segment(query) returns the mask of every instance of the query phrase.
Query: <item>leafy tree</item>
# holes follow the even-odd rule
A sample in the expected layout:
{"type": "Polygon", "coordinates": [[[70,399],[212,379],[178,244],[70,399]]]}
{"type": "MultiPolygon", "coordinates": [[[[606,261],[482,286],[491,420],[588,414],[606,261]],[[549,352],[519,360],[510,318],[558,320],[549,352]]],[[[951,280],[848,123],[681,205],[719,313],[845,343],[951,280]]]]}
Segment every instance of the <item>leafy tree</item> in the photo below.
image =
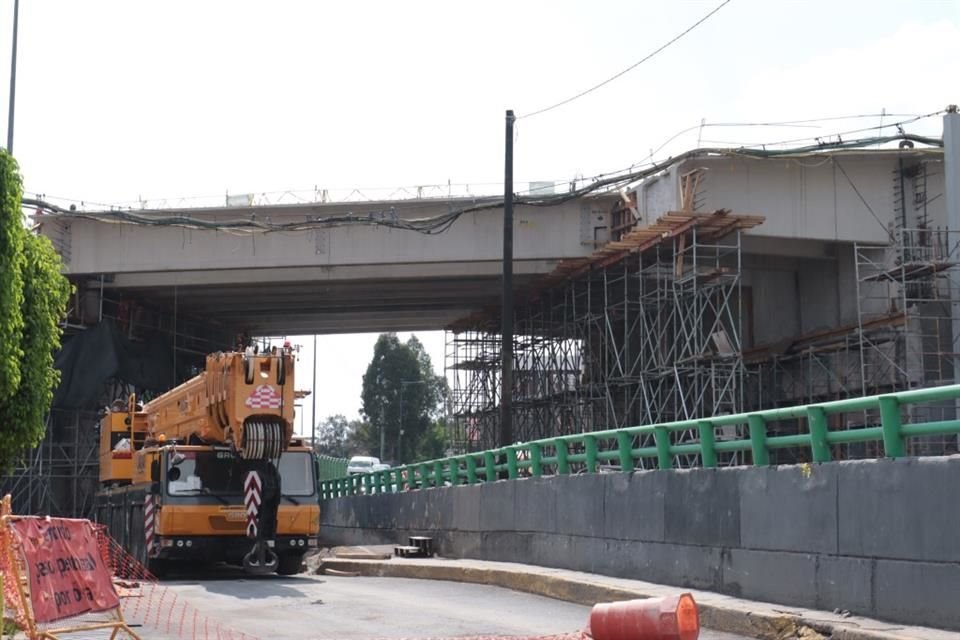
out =
{"type": "Polygon", "coordinates": [[[416,444],[415,460],[427,460],[440,458],[445,456],[448,442],[446,424],[445,420],[442,419],[432,422],[416,444]]]}
{"type": "Polygon", "coordinates": [[[439,414],[446,394],[446,382],[444,378],[433,373],[432,363],[422,344],[414,335],[405,343],[401,343],[395,333],[380,334],[375,346],[373,357],[363,378],[362,411],[371,427],[365,432],[362,444],[366,450],[380,452],[381,431],[384,439],[386,458],[399,463],[420,459],[422,439],[435,436],[429,434],[434,421],[439,414]]]}
{"type": "Polygon", "coordinates": [[[352,426],[342,414],[337,414],[326,418],[322,424],[317,428],[318,440],[315,448],[318,453],[340,458],[348,457],[349,453],[351,430],[352,426]]]}
{"type": "Polygon", "coordinates": [[[379,437],[369,422],[365,420],[355,420],[350,422],[350,433],[348,439],[347,446],[348,456],[357,455],[370,455],[375,456],[379,455],[379,448],[373,449],[370,443],[374,442],[379,443],[379,437]]]}
{"type": "Polygon", "coordinates": [[[5,150],[0,150],[0,403],[9,400],[19,388],[21,379],[22,337],[24,323],[22,311],[23,299],[24,242],[26,235],[21,208],[22,184],[16,161],[5,150]]]}
{"type": "Polygon", "coordinates": [[[63,318],[70,293],[70,284],[61,274],[62,262],[47,238],[29,234],[23,225],[20,200],[22,188],[15,161],[5,152],[0,151],[0,426],[0,470],[8,472],[24,449],[36,446],[44,435],[44,417],[50,406],[53,388],[59,382],[59,373],[53,366],[53,352],[59,348],[61,331],[58,323],[63,318]]]}

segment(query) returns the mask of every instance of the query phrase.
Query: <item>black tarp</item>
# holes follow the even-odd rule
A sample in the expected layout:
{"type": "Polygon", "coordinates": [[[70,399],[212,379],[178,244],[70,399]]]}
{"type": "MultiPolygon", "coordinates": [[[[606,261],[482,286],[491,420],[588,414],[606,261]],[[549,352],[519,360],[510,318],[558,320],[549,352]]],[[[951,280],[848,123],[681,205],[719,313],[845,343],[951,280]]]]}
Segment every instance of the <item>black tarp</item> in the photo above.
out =
{"type": "Polygon", "coordinates": [[[55,367],[61,371],[61,382],[54,394],[53,407],[69,409],[96,409],[104,384],[112,378],[116,378],[143,390],[162,392],[174,386],[174,363],[171,345],[159,334],[147,335],[140,341],[132,341],[126,338],[112,320],[104,320],[98,324],[69,338],[55,358],[55,367]]]}

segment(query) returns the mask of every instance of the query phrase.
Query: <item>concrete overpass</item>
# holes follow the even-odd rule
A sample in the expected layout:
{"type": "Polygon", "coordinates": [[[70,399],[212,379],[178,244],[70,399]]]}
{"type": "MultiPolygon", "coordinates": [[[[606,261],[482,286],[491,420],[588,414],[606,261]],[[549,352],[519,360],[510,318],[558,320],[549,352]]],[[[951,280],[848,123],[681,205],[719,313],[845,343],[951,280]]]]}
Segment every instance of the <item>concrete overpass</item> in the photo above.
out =
{"type": "MultiPolygon", "coordinates": [[[[438,199],[135,211],[150,224],[119,224],[118,211],[89,211],[37,216],[44,234],[51,238],[63,257],[69,275],[81,288],[115,297],[125,295],[194,316],[215,319],[228,327],[258,335],[360,332],[439,329],[499,298],[502,252],[502,210],[495,199],[447,198],[438,199]],[[305,228],[288,232],[254,232],[232,229],[186,228],[187,219],[213,226],[236,220],[268,221],[273,225],[304,223],[305,228]],[[431,235],[383,225],[382,221],[403,223],[463,212],[447,230],[431,235]]],[[[580,198],[547,207],[518,207],[515,214],[515,280],[520,288],[536,275],[549,273],[562,259],[586,256],[608,238],[612,197],[580,198]]]]}

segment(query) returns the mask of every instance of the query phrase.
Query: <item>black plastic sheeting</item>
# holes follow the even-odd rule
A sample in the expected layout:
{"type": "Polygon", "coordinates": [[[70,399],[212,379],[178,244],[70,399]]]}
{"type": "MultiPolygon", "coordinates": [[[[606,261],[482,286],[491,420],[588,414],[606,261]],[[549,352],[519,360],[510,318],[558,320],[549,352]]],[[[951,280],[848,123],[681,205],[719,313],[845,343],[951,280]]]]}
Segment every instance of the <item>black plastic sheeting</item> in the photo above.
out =
{"type": "Polygon", "coordinates": [[[145,336],[143,340],[135,342],[127,339],[112,320],[104,320],[98,324],[69,338],[55,358],[55,367],[61,371],[61,382],[54,394],[53,407],[68,409],[94,409],[98,407],[105,384],[112,378],[117,378],[142,390],[161,392],[174,386],[174,360],[170,343],[158,334],[145,336]]]}

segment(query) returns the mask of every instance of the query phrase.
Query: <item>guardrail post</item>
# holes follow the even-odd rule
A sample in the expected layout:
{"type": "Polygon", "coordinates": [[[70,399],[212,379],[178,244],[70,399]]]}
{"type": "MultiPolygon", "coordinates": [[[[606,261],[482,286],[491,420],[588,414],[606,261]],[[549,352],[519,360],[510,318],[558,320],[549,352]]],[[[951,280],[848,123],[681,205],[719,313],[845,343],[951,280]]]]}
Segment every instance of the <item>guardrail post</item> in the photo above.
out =
{"type": "MultiPolygon", "coordinates": [[[[444,486],[444,466],[443,461],[437,460],[434,464],[434,475],[435,477],[434,486],[439,487],[444,486]]],[[[450,484],[453,484],[452,480],[450,484]]]]}
{"type": "Polygon", "coordinates": [[[706,468],[712,468],[717,466],[717,460],[715,446],[715,438],[714,425],[708,421],[700,421],[698,424],[701,448],[701,459],[702,465],[706,468]]]}
{"type": "Polygon", "coordinates": [[[654,435],[657,452],[658,468],[662,470],[668,470],[672,468],[672,457],[670,451],[670,432],[666,427],[658,426],[654,428],[654,435]]]}
{"type": "Polygon", "coordinates": [[[569,473],[568,452],[566,441],[561,438],[556,438],[554,442],[557,461],[557,471],[558,475],[565,475],[569,473]]]}
{"type": "Polygon", "coordinates": [[[541,464],[541,445],[534,443],[530,445],[530,469],[532,477],[541,477],[542,473],[541,464]]]}
{"type": "Polygon", "coordinates": [[[809,406],[806,408],[808,425],[811,441],[811,451],[813,460],[818,463],[831,461],[831,451],[827,440],[828,426],[826,413],[822,407],[816,406],[809,406]]]}
{"type": "Polygon", "coordinates": [[[517,478],[518,474],[517,455],[516,448],[512,446],[505,449],[508,474],[508,479],[513,479],[517,478]]]}
{"type": "Polygon", "coordinates": [[[756,414],[752,414],[747,416],[751,443],[753,462],[755,466],[766,466],[770,464],[769,457],[769,452],[766,445],[766,422],[762,415],[756,414]]]}
{"type": "Polygon", "coordinates": [[[473,454],[468,453],[466,457],[466,462],[467,480],[468,484],[474,484],[477,482],[476,465],[476,461],[473,454]]]}
{"type": "Polygon", "coordinates": [[[590,473],[596,473],[598,465],[598,449],[596,436],[591,435],[586,435],[584,439],[585,443],[586,457],[586,464],[590,473]]]}
{"type": "Polygon", "coordinates": [[[367,494],[371,493],[371,487],[372,483],[370,474],[365,474],[362,476],[363,492],[367,494]]]}
{"type": "Polygon", "coordinates": [[[896,396],[881,396],[878,400],[881,422],[885,455],[889,457],[905,457],[905,448],[901,430],[902,423],[900,413],[900,405],[896,396]]]}
{"type": "Polygon", "coordinates": [[[485,451],[484,454],[486,480],[491,482],[496,481],[495,457],[493,451],[485,451]]]}
{"type": "Polygon", "coordinates": [[[422,485],[423,489],[430,488],[432,480],[432,475],[427,465],[424,463],[420,465],[420,473],[422,485]]]}
{"type": "Polygon", "coordinates": [[[459,457],[449,458],[448,471],[451,485],[454,486],[461,484],[461,458],[459,457]]]}
{"type": "Polygon", "coordinates": [[[633,471],[632,438],[628,432],[619,430],[616,434],[620,463],[622,472],[628,473],[633,471]]]}

